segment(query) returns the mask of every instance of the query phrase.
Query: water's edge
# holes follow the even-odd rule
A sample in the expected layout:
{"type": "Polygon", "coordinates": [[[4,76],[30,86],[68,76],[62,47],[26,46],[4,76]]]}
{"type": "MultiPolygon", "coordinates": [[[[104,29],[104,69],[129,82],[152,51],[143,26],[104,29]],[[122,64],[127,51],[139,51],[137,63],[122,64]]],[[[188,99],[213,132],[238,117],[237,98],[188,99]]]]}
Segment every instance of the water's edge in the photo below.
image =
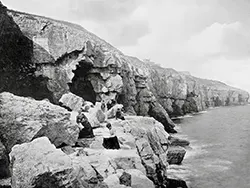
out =
{"type": "Polygon", "coordinates": [[[187,152],[185,158],[182,163],[182,165],[169,165],[168,172],[169,176],[185,180],[189,188],[206,188],[210,187],[219,188],[232,188],[236,187],[243,188],[250,188],[250,179],[247,174],[250,173],[250,163],[246,162],[250,160],[250,151],[248,151],[250,141],[249,137],[250,133],[250,116],[248,119],[248,113],[250,110],[250,105],[245,105],[243,106],[238,106],[214,108],[194,114],[191,114],[181,117],[173,119],[177,125],[178,132],[176,136],[190,141],[190,147],[186,148],[187,152]],[[231,179],[228,182],[227,179],[231,179]]]}

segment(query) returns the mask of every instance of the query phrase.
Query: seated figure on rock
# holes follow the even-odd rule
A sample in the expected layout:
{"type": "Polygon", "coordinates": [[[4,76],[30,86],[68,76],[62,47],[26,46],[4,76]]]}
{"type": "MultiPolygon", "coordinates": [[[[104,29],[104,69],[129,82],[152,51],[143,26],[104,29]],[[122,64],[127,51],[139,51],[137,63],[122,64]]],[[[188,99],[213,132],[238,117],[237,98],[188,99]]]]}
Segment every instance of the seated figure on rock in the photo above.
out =
{"type": "Polygon", "coordinates": [[[116,135],[116,131],[112,126],[110,123],[107,123],[106,127],[109,129],[109,135],[108,137],[104,137],[103,140],[103,147],[107,149],[120,149],[120,147],[118,139],[116,135]]]}
{"type": "Polygon", "coordinates": [[[79,113],[76,119],[76,121],[77,123],[82,125],[84,127],[80,130],[79,137],[80,138],[93,138],[94,136],[92,127],[88,120],[88,119],[85,115],[83,111],[79,112],[79,113]]]}
{"type": "Polygon", "coordinates": [[[116,112],[116,119],[118,119],[125,120],[124,115],[123,117],[122,111],[119,107],[116,112]]]}

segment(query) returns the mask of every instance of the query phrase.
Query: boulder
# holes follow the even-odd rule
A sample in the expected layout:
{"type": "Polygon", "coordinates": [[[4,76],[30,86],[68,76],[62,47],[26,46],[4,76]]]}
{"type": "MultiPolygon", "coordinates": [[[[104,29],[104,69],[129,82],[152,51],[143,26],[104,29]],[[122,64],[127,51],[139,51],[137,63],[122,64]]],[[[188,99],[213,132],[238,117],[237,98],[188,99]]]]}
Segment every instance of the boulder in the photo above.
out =
{"type": "Polygon", "coordinates": [[[62,96],[59,101],[59,102],[61,105],[62,106],[73,111],[79,112],[84,103],[84,99],[70,92],[67,93],[62,95],[62,96]]]}
{"type": "Polygon", "coordinates": [[[170,147],[167,153],[167,160],[169,164],[181,164],[181,163],[183,160],[186,153],[186,150],[183,148],[179,146],[180,147],[170,147]]]}
{"type": "Polygon", "coordinates": [[[0,142],[0,179],[10,177],[9,165],[9,161],[8,154],[4,145],[0,142]]]}
{"type": "Polygon", "coordinates": [[[56,149],[54,145],[50,143],[47,137],[43,137],[33,140],[32,142],[14,146],[10,154],[12,170],[12,187],[16,188],[20,188],[45,187],[55,188],[62,187],[76,187],[83,188],[89,185],[94,187],[98,187],[101,182],[95,170],[89,164],[84,161],[79,157],[71,157],[62,152],[60,149],[56,149]]]}
{"type": "Polygon", "coordinates": [[[79,133],[79,129],[76,123],[71,120],[71,114],[65,109],[59,106],[54,105],[49,102],[45,100],[37,101],[33,99],[16,96],[9,93],[5,92],[0,94],[0,137],[8,152],[9,152],[14,145],[22,143],[31,141],[35,138],[43,136],[47,136],[53,144],[57,147],[64,145],[75,145],[78,138],[79,133]]]}

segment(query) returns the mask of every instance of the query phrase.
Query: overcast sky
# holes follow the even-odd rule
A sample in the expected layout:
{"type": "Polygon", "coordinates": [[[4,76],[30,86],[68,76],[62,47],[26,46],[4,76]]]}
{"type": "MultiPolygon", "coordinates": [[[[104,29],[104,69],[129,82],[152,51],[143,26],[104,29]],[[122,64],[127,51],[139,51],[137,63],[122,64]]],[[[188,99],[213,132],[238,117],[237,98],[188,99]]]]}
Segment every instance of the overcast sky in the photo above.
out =
{"type": "Polygon", "coordinates": [[[166,67],[174,68],[179,71],[188,71],[195,76],[223,81],[228,84],[237,87],[250,91],[250,0],[1,0],[9,8],[54,18],[69,21],[80,24],[86,29],[94,33],[107,41],[119,49],[125,54],[135,56],[141,59],[149,59],[166,67]]]}

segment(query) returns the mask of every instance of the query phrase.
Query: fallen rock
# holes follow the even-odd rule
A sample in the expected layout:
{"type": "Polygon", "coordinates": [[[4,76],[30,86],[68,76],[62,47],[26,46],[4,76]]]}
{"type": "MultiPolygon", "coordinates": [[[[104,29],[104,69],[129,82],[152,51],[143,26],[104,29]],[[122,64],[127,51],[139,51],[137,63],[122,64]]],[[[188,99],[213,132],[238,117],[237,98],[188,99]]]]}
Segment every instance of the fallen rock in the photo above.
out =
{"type": "Polygon", "coordinates": [[[72,158],[64,153],[60,149],[56,149],[54,145],[50,143],[47,137],[42,137],[34,140],[32,142],[14,146],[10,154],[12,170],[12,187],[18,188],[47,187],[53,188],[60,187],[77,187],[82,188],[88,185],[95,187],[99,186],[100,181],[95,170],[87,163],[84,161],[82,161],[80,157],[76,157],[72,158]]]}
{"type": "Polygon", "coordinates": [[[181,139],[176,137],[170,136],[168,137],[170,138],[168,138],[170,142],[170,145],[173,146],[180,146],[184,147],[189,146],[190,142],[187,140],[181,139]]]}
{"type": "Polygon", "coordinates": [[[4,145],[0,142],[0,179],[8,177],[10,177],[9,165],[9,161],[8,154],[4,145]]]}
{"type": "Polygon", "coordinates": [[[79,112],[84,103],[84,99],[70,92],[67,93],[63,95],[62,96],[59,101],[59,102],[61,105],[62,106],[73,111],[79,112]]]}
{"type": "Polygon", "coordinates": [[[183,160],[186,153],[186,150],[183,148],[179,146],[177,147],[170,147],[167,153],[167,160],[169,164],[181,164],[181,163],[183,160]]]}
{"type": "Polygon", "coordinates": [[[9,152],[14,145],[22,143],[31,141],[35,138],[45,136],[49,138],[52,143],[56,146],[67,145],[75,145],[78,138],[79,133],[79,129],[76,123],[71,121],[71,114],[65,109],[59,106],[54,105],[49,102],[45,100],[37,101],[33,99],[16,96],[10,93],[4,92],[0,94],[0,137],[8,152],[9,152]]]}

